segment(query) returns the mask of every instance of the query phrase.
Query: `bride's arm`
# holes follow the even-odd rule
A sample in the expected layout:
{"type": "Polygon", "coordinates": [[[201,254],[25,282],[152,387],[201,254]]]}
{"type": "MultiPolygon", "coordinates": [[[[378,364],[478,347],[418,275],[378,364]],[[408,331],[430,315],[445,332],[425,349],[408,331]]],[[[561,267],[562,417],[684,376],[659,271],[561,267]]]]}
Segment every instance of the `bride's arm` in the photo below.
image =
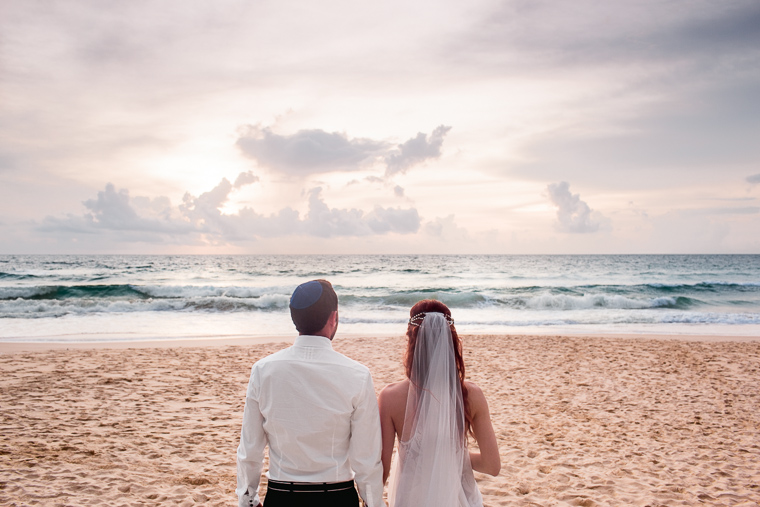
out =
{"type": "Polygon", "coordinates": [[[501,465],[498,445],[490,418],[490,414],[487,401],[481,389],[471,382],[467,382],[468,401],[472,418],[472,430],[480,452],[470,452],[471,465],[474,470],[494,476],[498,475],[501,465]]]}
{"type": "Polygon", "coordinates": [[[382,450],[381,458],[383,467],[383,484],[385,484],[389,476],[393,451],[396,435],[395,428],[392,417],[393,410],[396,404],[394,393],[393,383],[382,390],[378,398],[381,424],[382,450]]]}

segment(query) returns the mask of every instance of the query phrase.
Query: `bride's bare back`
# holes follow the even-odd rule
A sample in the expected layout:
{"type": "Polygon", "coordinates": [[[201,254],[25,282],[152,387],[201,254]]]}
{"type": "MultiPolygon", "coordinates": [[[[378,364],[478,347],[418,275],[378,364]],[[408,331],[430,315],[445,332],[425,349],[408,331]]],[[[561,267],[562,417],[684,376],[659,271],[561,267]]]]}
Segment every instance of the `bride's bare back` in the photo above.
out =
{"type": "MultiPolygon", "coordinates": [[[[468,402],[472,419],[472,430],[480,452],[469,451],[472,469],[494,476],[498,475],[500,468],[500,459],[498,446],[491,421],[487,401],[481,389],[474,383],[465,381],[468,395],[468,402]]],[[[378,398],[380,411],[382,438],[382,458],[384,474],[384,483],[389,475],[394,444],[396,438],[401,441],[406,409],[410,380],[406,380],[390,384],[383,389],[378,398]]]]}

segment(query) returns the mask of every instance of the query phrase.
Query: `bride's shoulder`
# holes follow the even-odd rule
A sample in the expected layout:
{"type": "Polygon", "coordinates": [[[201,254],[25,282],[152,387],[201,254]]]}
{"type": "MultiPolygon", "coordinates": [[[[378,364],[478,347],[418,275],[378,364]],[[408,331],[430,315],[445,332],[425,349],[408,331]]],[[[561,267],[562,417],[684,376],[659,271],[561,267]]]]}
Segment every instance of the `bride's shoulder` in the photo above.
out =
{"type": "Polygon", "coordinates": [[[387,384],[382,390],[381,395],[384,393],[393,394],[398,392],[402,392],[406,393],[408,389],[409,380],[406,379],[398,382],[387,384]]]}
{"type": "Polygon", "coordinates": [[[390,401],[398,399],[405,398],[408,392],[408,379],[402,381],[389,384],[382,389],[379,396],[381,400],[390,401]]]}
{"type": "Polygon", "coordinates": [[[474,383],[469,381],[465,381],[465,385],[467,389],[467,396],[471,407],[479,407],[485,405],[487,408],[487,401],[485,395],[481,389],[478,385],[474,383]]]}

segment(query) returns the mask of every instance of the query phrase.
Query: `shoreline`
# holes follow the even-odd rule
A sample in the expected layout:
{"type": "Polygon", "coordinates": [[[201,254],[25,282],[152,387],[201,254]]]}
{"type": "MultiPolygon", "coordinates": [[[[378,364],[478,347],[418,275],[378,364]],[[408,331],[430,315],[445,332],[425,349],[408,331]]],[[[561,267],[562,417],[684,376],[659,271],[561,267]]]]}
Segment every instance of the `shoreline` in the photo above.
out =
{"type": "MultiPolygon", "coordinates": [[[[171,338],[154,337],[118,339],[114,339],[112,335],[88,335],[86,339],[45,339],[4,341],[0,337],[0,355],[21,352],[30,352],[59,350],[114,349],[188,348],[226,347],[231,346],[251,346],[278,343],[293,343],[296,334],[257,336],[243,335],[235,335],[217,338],[210,336],[171,338]]],[[[760,336],[717,334],[610,333],[588,333],[550,332],[541,333],[536,332],[524,333],[479,333],[475,334],[459,333],[463,340],[471,336],[490,336],[504,339],[533,337],[641,340],[665,340],[718,343],[732,342],[741,343],[760,342],[760,336]]],[[[385,339],[397,338],[404,335],[397,333],[347,333],[343,335],[339,334],[335,337],[336,343],[366,338],[385,339]]]]}

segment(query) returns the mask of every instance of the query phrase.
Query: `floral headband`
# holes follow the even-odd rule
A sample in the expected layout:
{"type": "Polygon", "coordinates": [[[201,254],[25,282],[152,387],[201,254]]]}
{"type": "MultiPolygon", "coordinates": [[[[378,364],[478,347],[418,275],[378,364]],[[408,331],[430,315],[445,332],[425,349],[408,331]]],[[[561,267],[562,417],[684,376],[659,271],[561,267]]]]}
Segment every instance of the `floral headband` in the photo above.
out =
{"type": "MultiPolygon", "coordinates": [[[[408,324],[416,327],[420,326],[426,315],[427,314],[423,312],[415,315],[410,318],[408,324]]],[[[454,325],[454,320],[449,316],[442,314],[448,325],[454,325]]]]}

